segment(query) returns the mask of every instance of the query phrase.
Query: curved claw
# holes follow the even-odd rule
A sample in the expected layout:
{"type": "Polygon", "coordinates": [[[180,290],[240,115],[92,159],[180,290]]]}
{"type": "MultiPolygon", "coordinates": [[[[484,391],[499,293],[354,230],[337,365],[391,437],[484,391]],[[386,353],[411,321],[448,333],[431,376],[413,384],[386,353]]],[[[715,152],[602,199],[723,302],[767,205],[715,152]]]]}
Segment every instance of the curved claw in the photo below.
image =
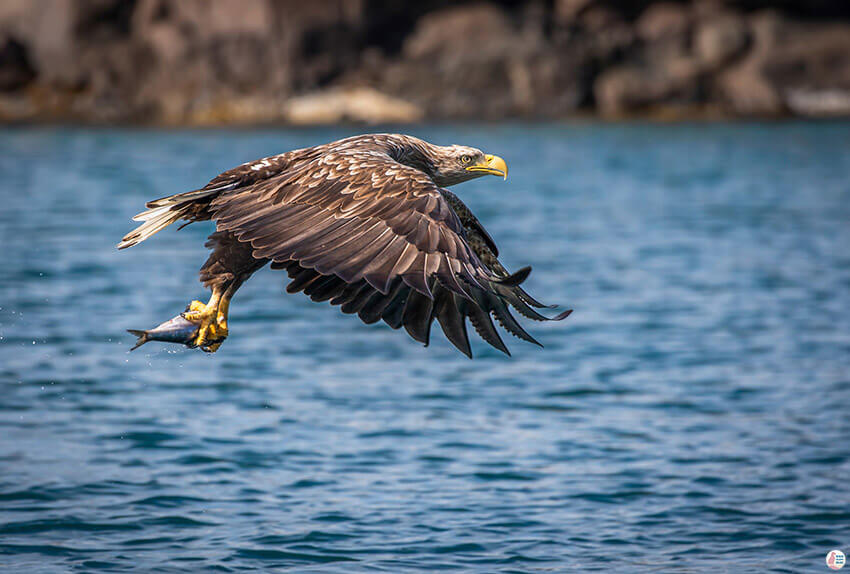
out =
{"type": "Polygon", "coordinates": [[[193,301],[182,315],[185,319],[199,324],[199,328],[194,340],[189,343],[190,347],[197,348],[210,353],[216,352],[228,335],[228,329],[226,317],[216,306],[206,305],[198,301],[193,301]]]}
{"type": "Polygon", "coordinates": [[[225,339],[218,340],[218,341],[201,346],[201,350],[207,353],[215,353],[220,347],[223,343],[225,339]]]}

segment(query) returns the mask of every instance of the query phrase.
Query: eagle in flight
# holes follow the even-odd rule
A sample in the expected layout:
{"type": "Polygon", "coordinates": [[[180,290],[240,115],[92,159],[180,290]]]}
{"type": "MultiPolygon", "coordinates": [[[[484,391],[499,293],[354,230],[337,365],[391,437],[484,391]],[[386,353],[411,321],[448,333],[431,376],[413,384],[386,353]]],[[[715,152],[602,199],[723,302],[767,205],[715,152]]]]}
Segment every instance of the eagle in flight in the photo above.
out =
{"type": "Polygon", "coordinates": [[[468,146],[436,146],[415,137],[396,134],[362,135],[249,162],[218,175],[203,188],[147,202],[147,209],[133,218],[143,222],[117,245],[120,250],[138,244],[172,223],[214,220],[217,228],[205,245],[213,251],[200,270],[200,281],[213,292],[207,304],[194,300],[181,315],[153,330],[130,332],[139,336],[137,346],[151,340],[178,342],[215,353],[228,335],[228,308],[235,291],[256,271],[269,263],[273,269],[285,269],[291,279],[286,292],[303,292],[316,301],[328,301],[369,324],[382,320],[396,330],[403,326],[412,338],[427,345],[435,318],[450,342],[467,356],[472,357],[465,319],[488,344],[510,355],[491,318],[513,335],[539,345],[515,319],[508,307],[533,320],[562,320],[571,310],[549,318],[534,309],[546,308],[519,286],[530,273],[530,266],[511,274],[499,263],[497,245],[465,204],[446,187],[485,175],[508,176],[505,160],[468,146]]]}

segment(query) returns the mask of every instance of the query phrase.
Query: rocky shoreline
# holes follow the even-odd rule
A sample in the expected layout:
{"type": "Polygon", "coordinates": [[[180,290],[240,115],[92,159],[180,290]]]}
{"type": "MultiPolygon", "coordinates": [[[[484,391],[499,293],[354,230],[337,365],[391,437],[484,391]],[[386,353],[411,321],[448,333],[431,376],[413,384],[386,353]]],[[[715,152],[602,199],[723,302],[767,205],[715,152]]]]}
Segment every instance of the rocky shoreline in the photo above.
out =
{"type": "Polygon", "coordinates": [[[129,123],[173,125],[284,124],[411,122],[429,120],[567,119],[576,117],[681,119],[708,118],[850,117],[850,5],[839,1],[783,2],[778,10],[767,3],[700,0],[681,2],[574,0],[485,2],[329,0],[302,2],[263,0],[7,0],[0,4],[0,122],[69,121],[98,124],[129,123]]]}

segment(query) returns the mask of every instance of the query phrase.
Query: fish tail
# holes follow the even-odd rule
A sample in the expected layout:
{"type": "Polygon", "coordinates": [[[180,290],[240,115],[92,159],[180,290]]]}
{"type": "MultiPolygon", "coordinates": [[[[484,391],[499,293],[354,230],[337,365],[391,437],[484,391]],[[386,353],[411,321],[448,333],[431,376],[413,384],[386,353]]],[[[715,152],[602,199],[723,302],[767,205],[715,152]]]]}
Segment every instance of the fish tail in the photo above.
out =
{"type": "Polygon", "coordinates": [[[149,341],[149,336],[148,331],[142,330],[128,329],[127,331],[138,338],[134,346],[129,350],[132,351],[136,349],[149,341]]]}

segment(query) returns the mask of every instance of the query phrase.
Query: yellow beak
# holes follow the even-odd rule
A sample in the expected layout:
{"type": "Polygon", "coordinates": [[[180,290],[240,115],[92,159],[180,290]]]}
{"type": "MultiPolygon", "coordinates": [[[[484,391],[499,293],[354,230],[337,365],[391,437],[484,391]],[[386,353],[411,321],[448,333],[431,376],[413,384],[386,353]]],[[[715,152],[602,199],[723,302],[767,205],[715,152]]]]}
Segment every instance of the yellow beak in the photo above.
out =
{"type": "Polygon", "coordinates": [[[501,157],[487,154],[485,158],[484,162],[479,164],[473,165],[466,168],[467,171],[487,174],[501,176],[505,179],[507,178],[508,170],[507,164],[501,157]]]}

